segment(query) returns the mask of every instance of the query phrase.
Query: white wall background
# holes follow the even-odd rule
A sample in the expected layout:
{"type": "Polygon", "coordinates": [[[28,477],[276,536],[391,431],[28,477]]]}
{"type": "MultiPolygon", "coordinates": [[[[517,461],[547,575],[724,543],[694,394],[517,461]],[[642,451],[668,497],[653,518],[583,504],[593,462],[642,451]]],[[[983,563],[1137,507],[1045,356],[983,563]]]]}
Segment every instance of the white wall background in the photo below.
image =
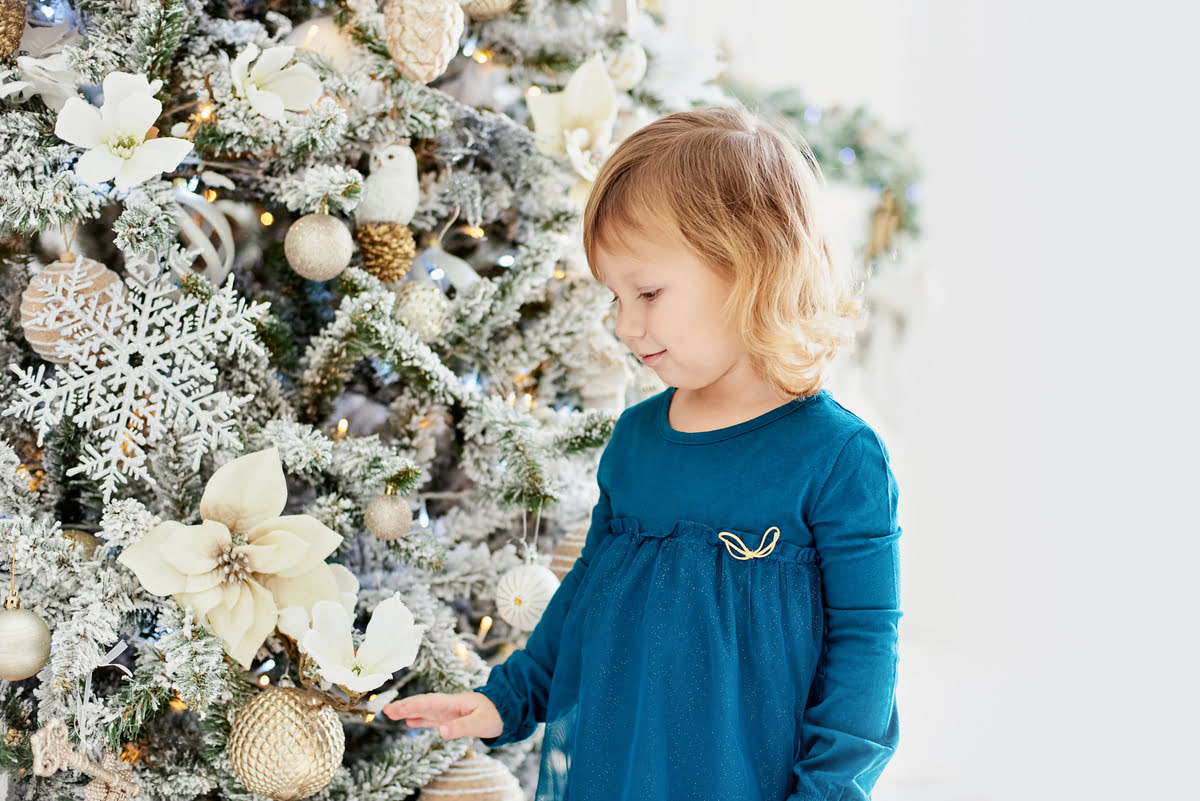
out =
{"type": "Polygon", "coordinates": [[[905,391],[891,400],[893,422],[880,428],[891,450],[901,490],[905,619],[901,622],[901,747],[876,790],[876,801],[1200,798],[1189,774],[1200,742],[1197,509],[1197,330],[1191,320],[1200,304],[1197,165],[1195,21],[1164,3],[1122,4],[967,0],[664,0],[672,27],[727,48],[731,73],[765,87],[794,85],[820,104],[866,105],[892,129],[907,129],[922,165],[923,251],[945,301],[922,318],[907,345],[905,391]]]}

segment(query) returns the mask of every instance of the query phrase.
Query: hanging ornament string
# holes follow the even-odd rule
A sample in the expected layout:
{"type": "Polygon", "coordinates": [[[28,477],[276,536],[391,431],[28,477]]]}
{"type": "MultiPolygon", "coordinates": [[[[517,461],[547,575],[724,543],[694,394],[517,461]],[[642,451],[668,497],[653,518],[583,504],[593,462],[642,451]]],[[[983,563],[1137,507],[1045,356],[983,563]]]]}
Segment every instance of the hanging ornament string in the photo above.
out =
{"type": "Polygon", "coordinates": [[[451,215],[439,231],[438,231],[432,244],[434,246],[440,247],[443,239],[449,229],[458,218],[461,212],[461,206],[456,204],[451,215]]]}
{"type": "Polygon", "coordinates": [[[61,231],[64,242],[64,251],[60,258],[61,261],[68,262],[73,261],[73,242],[77,232],[78,226],[78,221],[74,221],[71,225],[69,234],[65,225],[62,226],[61,231]]]}

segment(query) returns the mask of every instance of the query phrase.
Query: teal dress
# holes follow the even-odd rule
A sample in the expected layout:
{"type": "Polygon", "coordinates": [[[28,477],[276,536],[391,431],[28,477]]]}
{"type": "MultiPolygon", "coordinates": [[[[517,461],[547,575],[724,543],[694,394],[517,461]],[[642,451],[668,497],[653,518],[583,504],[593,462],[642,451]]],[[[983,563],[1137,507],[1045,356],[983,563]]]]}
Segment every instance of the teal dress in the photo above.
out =
{"type": "Polygon", "coordinates": [[[492,670],[487,684],[476,689],[494,701],[505,724],[501,736],[482,741],[492,747],[527,739],[541,721],[546,723],[536,800],[548,801],[860,801],[869,795],[898,742],[896,686],[899,579],[897,489],[885,446],[873,430],[823,390],[731,427],[705,432],[681,432],[670,427],[668,412],[673,388],[623,411],[598,466],[600,494],[582,554],[559,588],[526,645],[492,670]]]}

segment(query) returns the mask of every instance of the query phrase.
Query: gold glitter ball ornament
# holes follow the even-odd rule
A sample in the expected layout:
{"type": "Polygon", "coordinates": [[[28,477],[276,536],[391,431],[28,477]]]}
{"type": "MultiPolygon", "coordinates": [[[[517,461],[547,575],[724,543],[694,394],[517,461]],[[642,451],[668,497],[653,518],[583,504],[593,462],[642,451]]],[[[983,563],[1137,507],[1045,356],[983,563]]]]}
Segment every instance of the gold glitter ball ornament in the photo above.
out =
{"type": "Polygon", "coordinates": [[[228,750],[234,773],[247,789],[280,801],[296,801],[313,795],[329,784],[341,764],[345,745],[344,731],[335,711],[311,693],[297,688],[271,688],[251,699],[235,716],[228,742],[228,750]]]}
{"type": "Polygon", "coordinates": [[[19,599],[15,592],[9,594],[0,611],[0,679],[8,681],[19,681],[35,675],[47,663],[50,653],[51,633],[46,623],[34,612],[21,608],[19,599]]]}
{"type": "Polygon", "coordinates": [[[345,223],[335,216],[321,213],[313,213],[300,218],[291,225],[285,237],[285,253],[288,263],[296,273],[309,280],[316,281],[330,280],[343,272],[349,264],[353,255],[354,241],[345,223]]]}
{"type": "Polygon", "coordinates": [[[567,575],[580,555],[585,544],[588,531],[587,527],[569,531],[560,541],[553,551],[550,569],[560,581],[567,575]]]}
{"type": "Polygon", "coordinates": [[[397,282],[407,274],[412,265],[416,251],[415,242],[411,229],[405,224],[397,222],[365,222],[358,227],[356,236],[365,268],[373,275],[385,283],[397,282]]]}
{"type": "Polygon", "coordinates": [[[463,757],[453,764],[444,772],[422,787],[420,793],[422,799],[429,801],[523,801],[525,796],[516,777],[498,760],[468,750],[463,757]]]}
{"type": "Polygon", "coordinates": [[[465,23],[463,10],[456,0],[387,0],[384,9],[384,21],[388,50],[403,77],[415,83],[426,84],[444,73],[451,59],[456,54],[465,23]]]}
{"type": "Polygon", "coordinates": [[[515,5],[515,0],[471,0],[471,2],[462,3],[462,8],[467,15],[474,19],[490,19],[506,12],[515,5]]]}
{"type": "Polygon", "coordinates": [[[380,540],[389,541],[396,540],[411,531],[413,516],[409,503],[397,495],[388,493],[375,497],[367,506],[364,516],[367,529],[380,540]]]}
{"type": "Polygon", "coordinates": [[[502,576],[497,586],[496,597],[497,613],[514,628],[532,632],[561,582],[547,567],[526,564],[515,567],[502,576]]]}
{"type": "Polygon", "coordinates": [[[1,0],[0,5],[0,59],[6,59],[18,50],[24,31],[27,2],[23,0],[1,0]]]}
{"type": "Polygon", "coordinates": [[[448,307],[449,303],[445,295],[439,287],[432,283],[412,281],[404,284],[396,290],[397,299],[394,309],[394,316],[413,332],[424,342],[429,342],[438,338],[444,331],[449,321],[448,307]]]}
{"type": "Polygon", "coordinates": [[[33,278],[23,293],[20,308],[22,325],[25,337],[31,346],[43,359],[62,365],[69,360],[58,352],[60,344],[71,341],[78,333],[67,333],[73,326],[78,332],[81,319],[79,309],[83,309],[89,320],[95,317],[97,308],[123,299],[124,286],[116,273],[97,261],[67,252],[33,278]],[[65,300],[63,294],[69,295],[70,301],[65,300]]]}

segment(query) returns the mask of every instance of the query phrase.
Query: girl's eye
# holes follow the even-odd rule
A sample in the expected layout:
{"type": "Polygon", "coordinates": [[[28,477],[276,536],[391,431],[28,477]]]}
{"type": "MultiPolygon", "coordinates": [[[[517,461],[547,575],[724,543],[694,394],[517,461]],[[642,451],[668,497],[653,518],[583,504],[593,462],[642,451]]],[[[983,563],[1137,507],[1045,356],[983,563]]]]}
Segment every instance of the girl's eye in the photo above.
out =
{"type": "Polygon", "coordinates": [[[656,288],[655,290],[644,292],[639,295],[646,300],[653,300],[662,291],[656,288]]]}
{"type": "Polygon", "coordinates": [[[614,294],[610,300],[610,303],[616,303],[618,300],[617,296],[614,294]]]}

